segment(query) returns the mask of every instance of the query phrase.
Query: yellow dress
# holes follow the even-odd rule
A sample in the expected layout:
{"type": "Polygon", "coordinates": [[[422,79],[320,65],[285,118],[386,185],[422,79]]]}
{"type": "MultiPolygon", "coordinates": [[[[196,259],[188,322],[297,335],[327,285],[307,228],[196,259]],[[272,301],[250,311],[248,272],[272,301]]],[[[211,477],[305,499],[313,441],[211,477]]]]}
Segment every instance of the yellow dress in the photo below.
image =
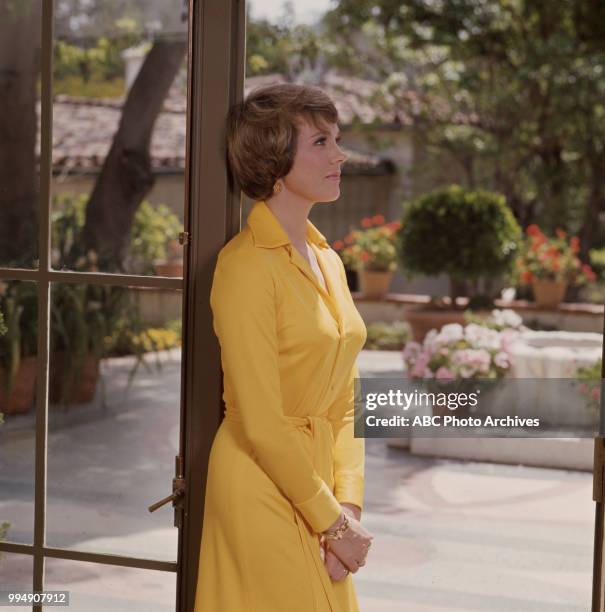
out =
{"type": "Polygon", "coordinates": [[[195,608],[196,612],[355,612],[359,610],[351,574],[343,581],[332,582],[320,556],[319,533],[334,523],[341,511],[341,501],[363,506],[364,476],[364,440],[353,436],[354,379],[358,376],[355,360],[366,338],[366,329],[348,290],[343,263],[314,225],[307,220],[307,241],[313,248],[328,288],[327,293],[266,203],[261,200],[255,202],[245,227],[220,250],[211,292],[214,329],[220,342],[224,384],[225,417],[214,440],[210,454],[195,608]]]}

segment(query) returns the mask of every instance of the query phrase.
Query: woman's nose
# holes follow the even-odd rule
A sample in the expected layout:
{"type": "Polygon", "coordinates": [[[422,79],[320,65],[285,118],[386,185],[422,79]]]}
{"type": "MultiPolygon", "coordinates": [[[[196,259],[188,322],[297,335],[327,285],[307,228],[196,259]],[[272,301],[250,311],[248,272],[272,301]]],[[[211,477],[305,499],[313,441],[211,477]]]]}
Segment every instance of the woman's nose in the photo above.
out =
{"type": "Polygon", "coordinates": [[[348,155],[337,145],[336,144],[337,156],[337,160],[339,160],[339,163],[343,163],[348,159],[348,155]]]}

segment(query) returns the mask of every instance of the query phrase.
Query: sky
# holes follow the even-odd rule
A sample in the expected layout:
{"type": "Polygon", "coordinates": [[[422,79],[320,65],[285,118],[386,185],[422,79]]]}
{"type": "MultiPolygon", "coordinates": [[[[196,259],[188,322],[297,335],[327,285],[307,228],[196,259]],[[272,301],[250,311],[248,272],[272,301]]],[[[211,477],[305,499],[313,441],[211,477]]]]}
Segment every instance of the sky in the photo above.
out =
{"type": "MultiPolygon", "coordinates": [[[[299,0],[292,2],[294,13],[294,18],[296,23],[312,24],[334,4],[333,0],[299,0]]],[[[261,19],[265,18],[270,21],[275,22],[283,15],[283,10],[286,0],[245,0],[250,7],[251,16],[255,19],[261,19]]]]}

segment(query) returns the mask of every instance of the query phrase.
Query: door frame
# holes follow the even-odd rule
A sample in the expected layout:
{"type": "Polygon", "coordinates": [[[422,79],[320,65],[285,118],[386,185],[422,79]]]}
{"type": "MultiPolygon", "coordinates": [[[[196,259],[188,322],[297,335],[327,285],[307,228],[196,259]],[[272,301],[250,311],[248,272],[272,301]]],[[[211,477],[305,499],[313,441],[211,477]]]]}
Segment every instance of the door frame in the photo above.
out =
{"type": "MultiPolygon", "coordinates": [[[[0,552],[30,555],[33,562],[33,591],[43,591],[45,559],[56,558],[162,571],[176,572],[176,608],[177,612],[193,610],[197,579],[204,496],[209,453],[222,413],[222,383],[219,346],[213,332],[209,297],[216,255],[227,239],[240,228],[241,202],[228,175],[224,145],[223,125],[228,107],[242,98],[245,72],[245,0],[189,0],[187,127],[184,224],[188,240],[185,247],[183,279],[104,273],[53,270],[50,261],[50,212],[52,161],[52,94],[53,88],[54,0],[39,0],[41,7],[41,101],[39,193],[38,269],[0,268],[0,279],[37,282],[38,312],[35,455],[34,524],[32,545],[0,541],[0,552]],[[176,504],[175,512],[181,513],[176,562],[50,547],[45,544],[46,518],[50,286],[52,282],[120,285],[134,287],[158,287],[182,291],[182,352],[179,450],[184,459],[185,496],[176,504]]],[[[42,610],[41,605],[32,605],[34,611],[42,610]]]]}
{"type": "Polygon", "coordinates": [[[186,494],[183,506],[183,527],[180,533],[178,564],[180,576],[177,586],[178,611],[193,611],[198,574],[200,545],[209,454],[222,414],[222,380],[219,345],[213,330],[209,296],[217,253],[225,243],[241,227],[241,201],[227,170],[224,125],[228,108],[243,98],[245,71],[245,0],[190,0],[187,172],[186,177],[186,207],[191,238],[184,274],[183,350],[182,379],[181,448],[184,449],[186,494]]]}

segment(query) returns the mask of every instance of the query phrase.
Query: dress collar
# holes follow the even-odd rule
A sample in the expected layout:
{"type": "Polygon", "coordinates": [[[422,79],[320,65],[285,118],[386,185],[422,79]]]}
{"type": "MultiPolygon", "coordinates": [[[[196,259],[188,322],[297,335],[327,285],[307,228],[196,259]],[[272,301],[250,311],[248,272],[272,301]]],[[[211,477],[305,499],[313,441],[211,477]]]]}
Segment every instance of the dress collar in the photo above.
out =
{"type": "MultiPolygon", "coordinates": [[[[270,209],[264,200],[256,200],[248,216],[247,223],[251,230],[255,246],[263,248],[273,248],[286,245],[291,244],[290,238],[277,218],[270,209]]],[[[329,245],[322,233],[307,219],[306,238],[311,242],[322,248],[329,248],[329,245]]]]}

